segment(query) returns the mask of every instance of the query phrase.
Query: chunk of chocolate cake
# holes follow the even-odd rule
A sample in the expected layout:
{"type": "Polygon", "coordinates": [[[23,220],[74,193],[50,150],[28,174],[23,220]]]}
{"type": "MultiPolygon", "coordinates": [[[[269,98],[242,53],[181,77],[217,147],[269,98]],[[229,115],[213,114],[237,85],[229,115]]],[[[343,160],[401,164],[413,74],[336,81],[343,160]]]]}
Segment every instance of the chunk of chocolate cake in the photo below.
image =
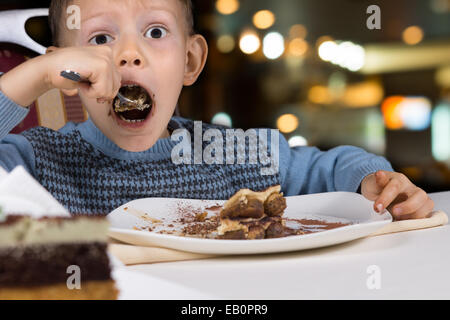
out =
{"type": "Polygon", "coordinates": [[[219,239],[263,239],[267,237],[277,237],[282,236],[283,228],[275,227],[271,227],[271,225],[282,225],[283,222],[281,218],[286,207],[286,200],[281,192],[281,187],[278,185],[269,188],[261,192],[257,192],[247,189],[241,189],[226,202],[220,214],[220,223],[217,231],[219,239]]]}

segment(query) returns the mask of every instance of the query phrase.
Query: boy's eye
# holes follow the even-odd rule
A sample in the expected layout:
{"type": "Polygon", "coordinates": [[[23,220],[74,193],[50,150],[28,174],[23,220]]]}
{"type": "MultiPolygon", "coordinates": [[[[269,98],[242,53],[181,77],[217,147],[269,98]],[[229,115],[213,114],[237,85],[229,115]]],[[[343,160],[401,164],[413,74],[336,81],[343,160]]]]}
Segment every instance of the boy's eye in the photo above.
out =
{"type": "Polygon", "coordinates": [[[166,36],[167,34],[167,30],[162,27],[153,27],[149,29],[148,29],[146,33],[145,34],[146,37],[150,37],[156,39],[162,38],[166,36]]]}
{"type": "Polygon", "coordinates": [[[89,42],[90,44],[99,45],[105,44],[113,40],[114,39],[110,36],[105,34],[99,34],[101,35],[94,36],[89,42]]]}

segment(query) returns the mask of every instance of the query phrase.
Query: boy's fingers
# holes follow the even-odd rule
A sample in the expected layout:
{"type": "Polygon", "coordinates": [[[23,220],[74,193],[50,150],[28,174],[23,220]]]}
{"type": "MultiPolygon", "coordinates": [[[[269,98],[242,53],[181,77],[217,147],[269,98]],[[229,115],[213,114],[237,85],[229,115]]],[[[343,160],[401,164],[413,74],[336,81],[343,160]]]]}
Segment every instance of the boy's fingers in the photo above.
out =
{"type": "Polygon", "coordinates": [[[381,170],[375,173],[375,176],[377,185],[383,188],[389,183],[390,179],[390,178],[386,172],[381,170]]]}
{"type": "Polygon", "coordinates": [[[432,199],[428,199],[423,206],[416,211],[416,212],[409,214],[405,214],[397,215],[393,214],[395,220],[417,219],[428,218],[432,212],[434,207],[434,203],[432,199]]]}
{"type": "Polygon", "coordinates": [[[385,208],[387,208],[402,191],[402,186],[399,180],[395,179],[393,179],[389,181],[389,182],[383,190],[378,198],[375,202],[375,208],[376,208],[378,212],[380,212],[385,208]]]}
{"type": "Polygon", "coordinates": [[[410,214],[415,212],[425,204],[429,198],[425,191],[419,188],[417,188],[417,189],[413,194],[409,196],[407,200],[398,204],[396,204],[393,208],[393,213],[397,215],[406,214],[410,214]]]}

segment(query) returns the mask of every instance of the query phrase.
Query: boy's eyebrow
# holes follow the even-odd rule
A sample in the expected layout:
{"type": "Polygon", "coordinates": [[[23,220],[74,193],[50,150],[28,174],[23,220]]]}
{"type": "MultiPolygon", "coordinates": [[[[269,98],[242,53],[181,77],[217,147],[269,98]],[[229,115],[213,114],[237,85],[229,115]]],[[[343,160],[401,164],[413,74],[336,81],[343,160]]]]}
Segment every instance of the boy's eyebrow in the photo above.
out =
{"type": "Polygon", "coordinates": [[[99,12],[99,13],[94,14],[85,18],[81,20],[81,23],[85,22],[92,19],[106,15],[107,15],[107,14],[103,12],[99,12]]]}
{"type": "MultiPolygon", "coordinates": [[[[162,8],[151,8],[147,10],[153,12],[158,12],[167,13],[171,15],[174,20],[176,20],[176,16],[172,11],[162,8]]],[[[81,23],[85,22],[89,20],[103,16],[107,16],[108,14],[109,13],[101,12],[97,12],[99,13],[95,13],[81,20],[81,23]]]]}

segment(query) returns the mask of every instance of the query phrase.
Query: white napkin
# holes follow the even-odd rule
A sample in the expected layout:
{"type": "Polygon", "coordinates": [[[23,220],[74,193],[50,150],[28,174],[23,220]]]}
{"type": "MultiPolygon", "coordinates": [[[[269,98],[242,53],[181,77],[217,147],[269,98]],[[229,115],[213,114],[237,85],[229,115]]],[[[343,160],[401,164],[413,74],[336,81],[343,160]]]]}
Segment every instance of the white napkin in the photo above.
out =
{"type": "Polygon", "coordinates": [[[37,218],[45,216],[65,216],[70,217],[70,213],[42,186],[20,165],[8,174],[5,170],[0,167],[0,204],[3,214],[26,214],[37,218]]]}

